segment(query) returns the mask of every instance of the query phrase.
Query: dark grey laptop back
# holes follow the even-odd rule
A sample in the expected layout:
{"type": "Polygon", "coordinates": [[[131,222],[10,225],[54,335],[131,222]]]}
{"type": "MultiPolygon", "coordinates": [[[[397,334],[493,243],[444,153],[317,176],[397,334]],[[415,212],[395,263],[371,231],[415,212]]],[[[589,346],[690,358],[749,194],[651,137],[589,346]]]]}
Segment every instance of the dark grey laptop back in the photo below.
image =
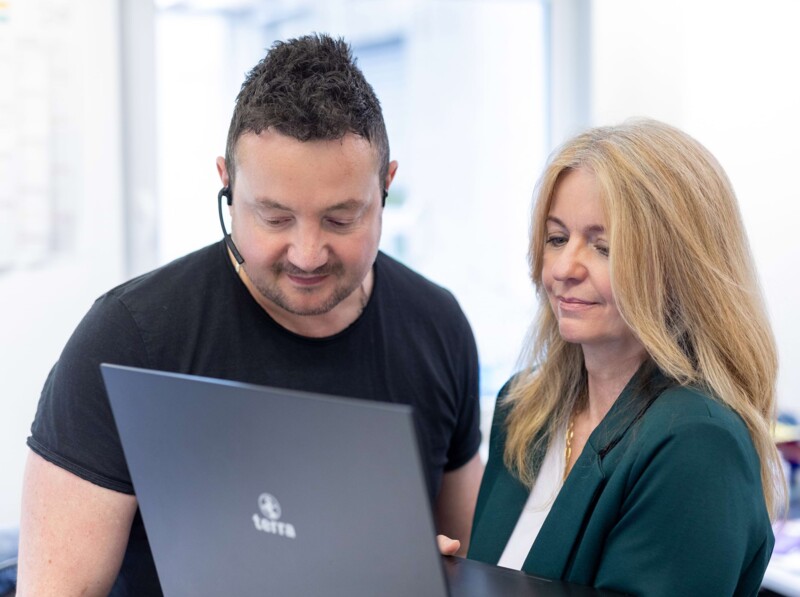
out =
{"type": "Polygon", "coordinates": [[[443,597],[447,595],[410,407],[328,397],[202,378],[104,365],[102,371],[161,582],[166,596],[201,595],[353,596],[362,595],[443,597]]]}
{"type": "Polygon", "coordinates": [[[529,576],[523,573],[459,558],[444,558],[445,567],[435,545],[434,528],[410,407],[331,397],[197,377],[107,365],[101,367],[164,594],[168,597],[207,596],[446,597],[449,588],[452,597],[590,597],[613,593],[529,576]]]}

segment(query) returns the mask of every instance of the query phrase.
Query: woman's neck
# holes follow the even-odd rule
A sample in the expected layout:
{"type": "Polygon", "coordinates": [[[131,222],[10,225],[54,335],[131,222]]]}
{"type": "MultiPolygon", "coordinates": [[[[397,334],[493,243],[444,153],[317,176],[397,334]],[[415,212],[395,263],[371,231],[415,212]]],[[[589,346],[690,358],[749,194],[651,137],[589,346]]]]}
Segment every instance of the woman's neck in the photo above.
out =
{"type": "Polygon", "coordinates": [[[623,350],[618,349],[611,351],[594,347],[583,346],[584,360],[588,378],[588,401],[580,411],[574,412],[568,425],[567,434],[568,457],[565,468],[565,477],[574,464],[592,433],[609,411],[620,394],[647,356],[645,349],[640,343],[627,343],[623,350]]]}
{"type": "Polygon", "coordinates": [[[584,357],[588,380],[588,399],[585,410],[581,413],[587,418],[591,429],[595,428],[606,415],[622,391],[644,361],[647,355],[644,347],[638,344],[623,352],[617,350],[612,354],[607,352],[595,351],[584,348],[584,357]]]}

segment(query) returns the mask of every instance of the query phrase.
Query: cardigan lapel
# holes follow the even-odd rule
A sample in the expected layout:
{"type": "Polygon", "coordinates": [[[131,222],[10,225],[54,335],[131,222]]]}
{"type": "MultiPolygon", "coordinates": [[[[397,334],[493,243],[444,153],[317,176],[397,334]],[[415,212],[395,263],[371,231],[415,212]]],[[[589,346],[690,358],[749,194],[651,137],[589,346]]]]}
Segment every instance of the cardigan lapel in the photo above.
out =
{"type": "Polygon", "coordinates": [[[473,530],[469,558],[492,564],[497,564],[518,521],[531,490],[509,472],[505,467],[501,467],[496,478],[492,484],[490,493],[485,503],[486,511],[493,512],[493,516],[481,517],[473,530]]]}
{"type": "Polygon", "coordinates": [[[525,572],[556,579],[567,577],[573,554],[583,535],[585,528],[610,471],[604,470],[603,461],[606,454],[616,446],[630,428],[644,413],[663,389],[666,379],[651,363],[645,362],[630,380],[607,414],[590,436],[586,444],[557,497],[522,567],[525,572]]]}
{"type": "Polygon", "coordinates": [[[522,567],[523,571],[548,578],[559,579],[566,573],[573,547],[579,540],[583,532],[585,519],[591,512],[597,495],[602,488],[605,479],[598,456],[588,441],[586,446],[570,473],[558,495],[522,567]]]}

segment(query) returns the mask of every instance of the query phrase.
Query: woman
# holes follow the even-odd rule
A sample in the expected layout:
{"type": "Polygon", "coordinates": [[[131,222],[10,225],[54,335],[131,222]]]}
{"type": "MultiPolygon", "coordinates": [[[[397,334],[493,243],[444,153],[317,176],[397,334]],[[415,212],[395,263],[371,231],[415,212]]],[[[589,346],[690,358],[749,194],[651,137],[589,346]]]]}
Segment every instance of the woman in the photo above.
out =
{"type": "MultiPolygon", "coordinates": [[[[590,130],[569,142],[554,155],[539,184],[533,216],[529,265],[542,305],[525,354],[528,366],[502,389],[492,428],[489,459],[478,499],[468,557],[544,576],[640,595],[689,596],[754,595],[758,589],[774,543],[770,522],[781,510],[784,493],[779,461],[770,434],[775,405],[776,352],[732,187],[719,164],[699,143],[677,129],[650,119],[590,130]]],[[[446,538],[439,539],[443,553],[455,551],[446,538]]]]}

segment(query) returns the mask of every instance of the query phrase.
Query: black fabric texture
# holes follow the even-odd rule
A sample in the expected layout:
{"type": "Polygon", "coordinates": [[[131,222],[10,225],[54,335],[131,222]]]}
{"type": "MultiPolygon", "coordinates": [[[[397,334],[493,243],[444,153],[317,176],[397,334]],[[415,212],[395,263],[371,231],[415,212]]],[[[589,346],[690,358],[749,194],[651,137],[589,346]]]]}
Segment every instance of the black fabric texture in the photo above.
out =
{"type": "MultiPolygon", "coordinates": [[[[453,295],[380,252],[374,265],[375,281],[373,292],[360,318],[335,336],[319,339],[298,336],[275,323],[249,294],[232,267],[223,242],[209,246],[115,288],[99,298],[76,329],[45,383],[27,445],[47,460],[99,486],[126,493],[134,493],[99,369],[102,362],[198,375],[299,390],[411,405],[415,408],[431,500],[437,497],[443,473],[460,467],[474,456],[480,443],[477,350],[469,324],[453,295]]],[[[116,590],[138,595],[161,594],[141,519],[137,512],[116,590]]]]}

